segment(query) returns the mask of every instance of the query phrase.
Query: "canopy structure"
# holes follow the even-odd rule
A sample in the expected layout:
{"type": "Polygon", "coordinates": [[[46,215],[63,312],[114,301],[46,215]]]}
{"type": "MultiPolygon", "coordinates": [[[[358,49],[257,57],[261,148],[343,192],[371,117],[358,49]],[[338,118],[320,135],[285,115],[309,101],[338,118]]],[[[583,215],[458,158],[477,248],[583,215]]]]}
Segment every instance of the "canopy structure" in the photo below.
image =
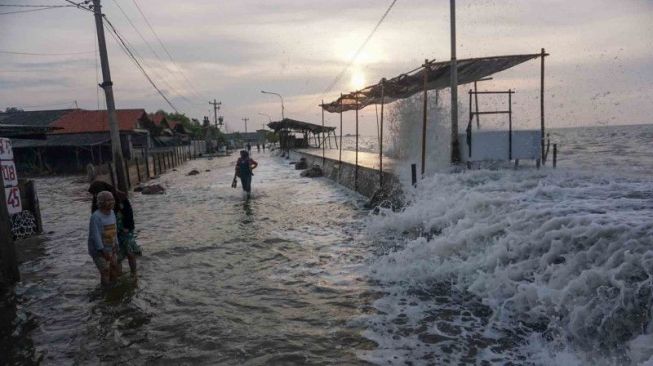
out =
{"type": "Polygon", "coordinates": [[[324,126],[301,121],[299,121],[287,118],[282,119],[284,120],[269,123],[268,126],[276,132],[283,130],[289,130],[299,132],[309,132],[314,134],[327,133],[335,131],[335,127],[324,126]]]}
{"type": "MultiPolygon", "coordinates": [[[[370,105],[386,103],[409,97],[425,89],[429,90],[450,88],[450,80],[451,61],[436,62],[432,60],[418,68],[390,79],[384,80],[360,90],[343,95],[335,101],[320,105],[324,110],[331,113],[337,113],[364,108],[370,105]],[[427,78],[425,86],[425,72],[427,78]]],[[[530,54],[499,56],[463,59],[457,61],[458,85],[465,84],[480,80],[501,71],[506,70],[530,60],[542,57],[542,53],[530,54]]]]}
{"type": "Polygon", "coordinates": [[[324,148],[327,142],[331,146],[330,137],[332,133],[335,140],[335,127],[324,126],[296,120],[285,118],[283,120],[269,123],[268,125],[280,138],[280,148],[289,152],[290,148],[303,147],[307,147],[310,140],[309,134],[313,135],[314,141],[316,146],[324,148]],[[298,139],[291,133],[299,133],[303,134],[303,138],[298,139]]]}

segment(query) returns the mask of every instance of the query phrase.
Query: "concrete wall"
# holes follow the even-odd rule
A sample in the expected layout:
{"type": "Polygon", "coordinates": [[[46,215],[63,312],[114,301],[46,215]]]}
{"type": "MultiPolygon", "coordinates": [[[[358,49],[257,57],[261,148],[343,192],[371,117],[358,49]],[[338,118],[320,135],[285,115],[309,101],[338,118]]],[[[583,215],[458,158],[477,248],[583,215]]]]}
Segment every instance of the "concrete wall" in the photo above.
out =
{"type": "MultiPolygon", "coordinates": [[[[324,172],[324,176],[329,178],[348,188],[357,192],[369,198],[371,198],[380,187],[380,180],[379,171],[374,169],[358,166],[358,184],[356,184],[356,165],[345,162],[340,163],[336,160],[326,158],[323,163],[322,157],[316,156],[295,151],[291,151],[290,156],[290,161],[299,161],[302,157],[306,159],[307,164],[309,168],[315,164],[320,166],[324,172]]],[[[384,172],[383,178],[384,186],[398,185],[399,183],[396,177],[392,173],[384,172]]]]}

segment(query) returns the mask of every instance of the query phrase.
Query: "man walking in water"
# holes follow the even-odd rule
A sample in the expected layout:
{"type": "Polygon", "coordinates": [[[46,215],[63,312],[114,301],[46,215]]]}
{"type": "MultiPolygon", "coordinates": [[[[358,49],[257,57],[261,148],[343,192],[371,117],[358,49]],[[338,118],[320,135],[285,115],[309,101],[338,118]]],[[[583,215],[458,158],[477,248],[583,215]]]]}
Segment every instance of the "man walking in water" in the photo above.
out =
{"type": "MultiPolygon", "coordinates": [[[[249,197],[251,190],[251,180],[253,175],[252,171],[258,166],[258,163],[249,157],[249,153],[244,150],[240,150],[240,157],[236,163],[235,171],[235,175],[240,178],[242,187],[245,192],[247,192],[247,196],[249,197]]],[[[236,179],[234,176],[234,180],[236,179]]]]}

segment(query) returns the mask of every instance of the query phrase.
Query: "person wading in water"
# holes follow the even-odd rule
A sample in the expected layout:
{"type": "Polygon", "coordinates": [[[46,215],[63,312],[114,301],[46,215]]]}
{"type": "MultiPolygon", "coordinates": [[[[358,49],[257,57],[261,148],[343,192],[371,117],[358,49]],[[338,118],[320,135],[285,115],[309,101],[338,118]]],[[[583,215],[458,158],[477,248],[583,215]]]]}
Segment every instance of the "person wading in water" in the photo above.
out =
{"type": "Polygon", "coordinates": [[[252,171],[258,166],[258,163],[249,157],[249,153],[244,150],[240,150],[240,157],[236,163],[234,181],[232,185],[234,188],[236,183],[236,177],[240,178],[242,187],[245,192],[247,192],[247,196],[250,197],[251,187],[251,180],[253,175],[252,171]]]}

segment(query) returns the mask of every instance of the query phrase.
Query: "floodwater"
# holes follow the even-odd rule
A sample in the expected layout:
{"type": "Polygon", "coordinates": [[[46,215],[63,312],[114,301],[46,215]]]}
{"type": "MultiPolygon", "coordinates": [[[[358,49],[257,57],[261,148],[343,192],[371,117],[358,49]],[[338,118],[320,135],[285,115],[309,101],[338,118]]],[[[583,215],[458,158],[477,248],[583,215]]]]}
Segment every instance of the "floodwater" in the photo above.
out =
{"type": "Polygon", "coordinates": [[[192,161],[157,180],[168,188],[167,194],[158,196],[133,195],[138,242],[143,248],[137,285],[126,274],[112,290],[100,290],[98,274],[86,251],[87,226],[90,213],[90,200],[85,184],[74,183],[72,178],[45,179],[38,182],[45,229],[48,234],[29,260],[21,265],[22,281],[16,288],[16,298],[10,307],[11,333],[3,341],[10,350],[0,361],[25,364],[115,364],[361,364],[355,352],[376,347],[374,343],[362,337],[362,330],[351,321],[365,311],[374,296],[359,270],[370,246],[358,237],[365,212],[359,208],[364,199],[328,180],[302,178],[286,160],[262,154],[253,154],[261,165],[255,171],[252,199],[245,199],[241,189],[230,188],[233,171],[233,158],[192,161]],[[199,176],[185,176],[193,167],[201,170],[199,176]]]}

